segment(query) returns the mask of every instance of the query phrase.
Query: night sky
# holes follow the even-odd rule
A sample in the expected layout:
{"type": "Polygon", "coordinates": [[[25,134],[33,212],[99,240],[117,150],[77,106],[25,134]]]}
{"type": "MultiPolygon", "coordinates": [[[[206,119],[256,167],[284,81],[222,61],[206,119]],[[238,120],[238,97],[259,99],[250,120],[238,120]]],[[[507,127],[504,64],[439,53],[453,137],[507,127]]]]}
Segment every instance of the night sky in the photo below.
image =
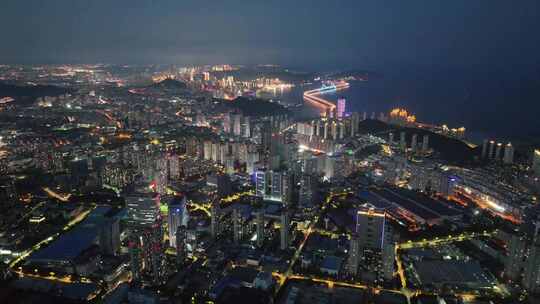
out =
{"type": "Polygon", "coordinates": [[[507,65],[530,65],[540,63],[540,0],[509,0],[395,1],[287,0],[198,1],[179,0],[2,0],[0,6],[0,56],[2,63],[168,63],[189,64],[212,63],[273,63],[303,67],[391,67],[395,65],[422,65],[461,66],[502,64],[507,65]]]}
{"type": "Polygon", "coordinates": [[[388,81],[371,83],[380,87],[375,97],[366,89],[350,99],[359,110],[370,108],[386,111],[389,104],[404,106],[419,114],[422,120],[463,124],[474,130],[492,134],[540,138],[540,0],[424,0],[350,0],[264,0],[48,0],[0,0],[0,63],[46,64],[81,63],[157,64],[197,65],[202,64],[280,64],[288,67],[321,71],[364,69],[380,73],[388,81]]]}

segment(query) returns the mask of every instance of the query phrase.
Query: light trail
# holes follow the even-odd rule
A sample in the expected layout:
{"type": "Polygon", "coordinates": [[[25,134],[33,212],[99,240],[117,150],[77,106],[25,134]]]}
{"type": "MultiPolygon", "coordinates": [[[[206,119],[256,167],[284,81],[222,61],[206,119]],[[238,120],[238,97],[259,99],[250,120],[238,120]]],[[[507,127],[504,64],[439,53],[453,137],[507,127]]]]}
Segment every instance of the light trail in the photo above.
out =
{"type": "MultiPolygon", "coordinates": [[[[328,91],[328,87],[323,87],[317,89],[306,91],[304,92],[303,97],[306,100],[314,104],[320,108],[324,109],[325,112],[329,110],[332,111],[336,108],[335,104],[318,96],[328,91]]],[[[345,82],[339,82],[334,85],[336,91],[337,91],[349,88],[349,83],[345,82]]]]}
{"type": "Polygon", "coordinates": [[[417,241],[414,242],[410,241],[398,244],[396,249],[408,249],[422,247],[436,246],[456,242],[460,242],[480,237],[490,237],[494,236],[497,232],[496,230],[490,232],[486,231],[478,233],[473,232],[469,233],[462,233],[458,235],[451,235],[443,237],[437,237],[433,239],[417,241]]]}
{"type": "Polygon", "coordinates": [[[55,192],[49,188],[47,187],[42,188],[43,192],[44,191],[50,196],[59,200],[63,202],[68,202],[70,197],[71,197],[71,194],[63,195],[60,194],[55,192]]]}

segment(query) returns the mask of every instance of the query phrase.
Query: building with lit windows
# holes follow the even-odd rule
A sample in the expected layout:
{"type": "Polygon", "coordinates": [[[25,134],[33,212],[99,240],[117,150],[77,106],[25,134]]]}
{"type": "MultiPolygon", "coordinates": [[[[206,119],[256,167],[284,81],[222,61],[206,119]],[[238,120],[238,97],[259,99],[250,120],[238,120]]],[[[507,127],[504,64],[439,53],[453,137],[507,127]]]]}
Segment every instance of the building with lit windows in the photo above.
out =
{"type": "Polygon", "coordinates": [[[131,268],[134,280],[139,281],[148,279],[152,284],[157,285],[162,282],[165,259],[164,254],[162,222],[160,207],[160,195],[152,190],[153,189],[148,182],[140,180],[133,185],[129,194],[126,198],[127,212],[127,223],[129,234],[129,240],[128,244],[131,261],[131,268]]]}
{"type": "Polygon", "coordinates": [[[342,97],[339,97],[337,101],[337,117],[338,119],[342,119],[344,116],[346,108],[346,99],[342,97]]]}
{"type": "Polygon", "coordinates": [[[177,232],[180,226],[188,227],[189,216],[186,204],[186,196],[181,197],[176,197],[169,203],[168,210],[168,224],[169,240],[170,247],[177,248],[176,238],[177,232]]]}
{"type": "Polygon", "coordinates": [[[532,169],[535,175],[540,176],[540,149],[535,149],[533,153],[533,160],[532,169]]]}

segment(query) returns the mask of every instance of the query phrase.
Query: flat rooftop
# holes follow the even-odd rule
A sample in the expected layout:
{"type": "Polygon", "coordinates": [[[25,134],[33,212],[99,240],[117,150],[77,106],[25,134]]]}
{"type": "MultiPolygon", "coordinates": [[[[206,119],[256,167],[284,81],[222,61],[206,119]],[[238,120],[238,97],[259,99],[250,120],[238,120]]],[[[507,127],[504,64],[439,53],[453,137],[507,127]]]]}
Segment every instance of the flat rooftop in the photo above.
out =
{"type": "Polygon", "coordinates": [[[99,206],[90,213],[85,220],[69,231],[61,235],[49,245],[31,254],[27,261],[51,261],[55,260],[60,261],[72,261],[85,250],[89,248],[97,239],[103,218],[112,208],[108,206],[99,206]]]}

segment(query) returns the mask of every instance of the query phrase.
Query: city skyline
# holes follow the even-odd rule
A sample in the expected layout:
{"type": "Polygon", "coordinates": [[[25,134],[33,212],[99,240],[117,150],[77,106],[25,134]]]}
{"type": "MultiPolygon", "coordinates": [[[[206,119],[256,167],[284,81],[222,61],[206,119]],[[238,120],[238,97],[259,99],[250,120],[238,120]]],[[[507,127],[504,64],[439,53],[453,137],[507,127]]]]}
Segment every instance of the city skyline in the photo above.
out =
{"type": "Polygon", "coordinates": [[[87,303],[128,304],[188,303],[249,304],[536,304],[540,303],[540,54],[540,2],[525,0],[518,3],[456,0],[451,2],[415,1],[179,1],[167,0],[69,1],[7,0],[0,8],[0,69],[0,303],[80,304],[87,303]]]}

